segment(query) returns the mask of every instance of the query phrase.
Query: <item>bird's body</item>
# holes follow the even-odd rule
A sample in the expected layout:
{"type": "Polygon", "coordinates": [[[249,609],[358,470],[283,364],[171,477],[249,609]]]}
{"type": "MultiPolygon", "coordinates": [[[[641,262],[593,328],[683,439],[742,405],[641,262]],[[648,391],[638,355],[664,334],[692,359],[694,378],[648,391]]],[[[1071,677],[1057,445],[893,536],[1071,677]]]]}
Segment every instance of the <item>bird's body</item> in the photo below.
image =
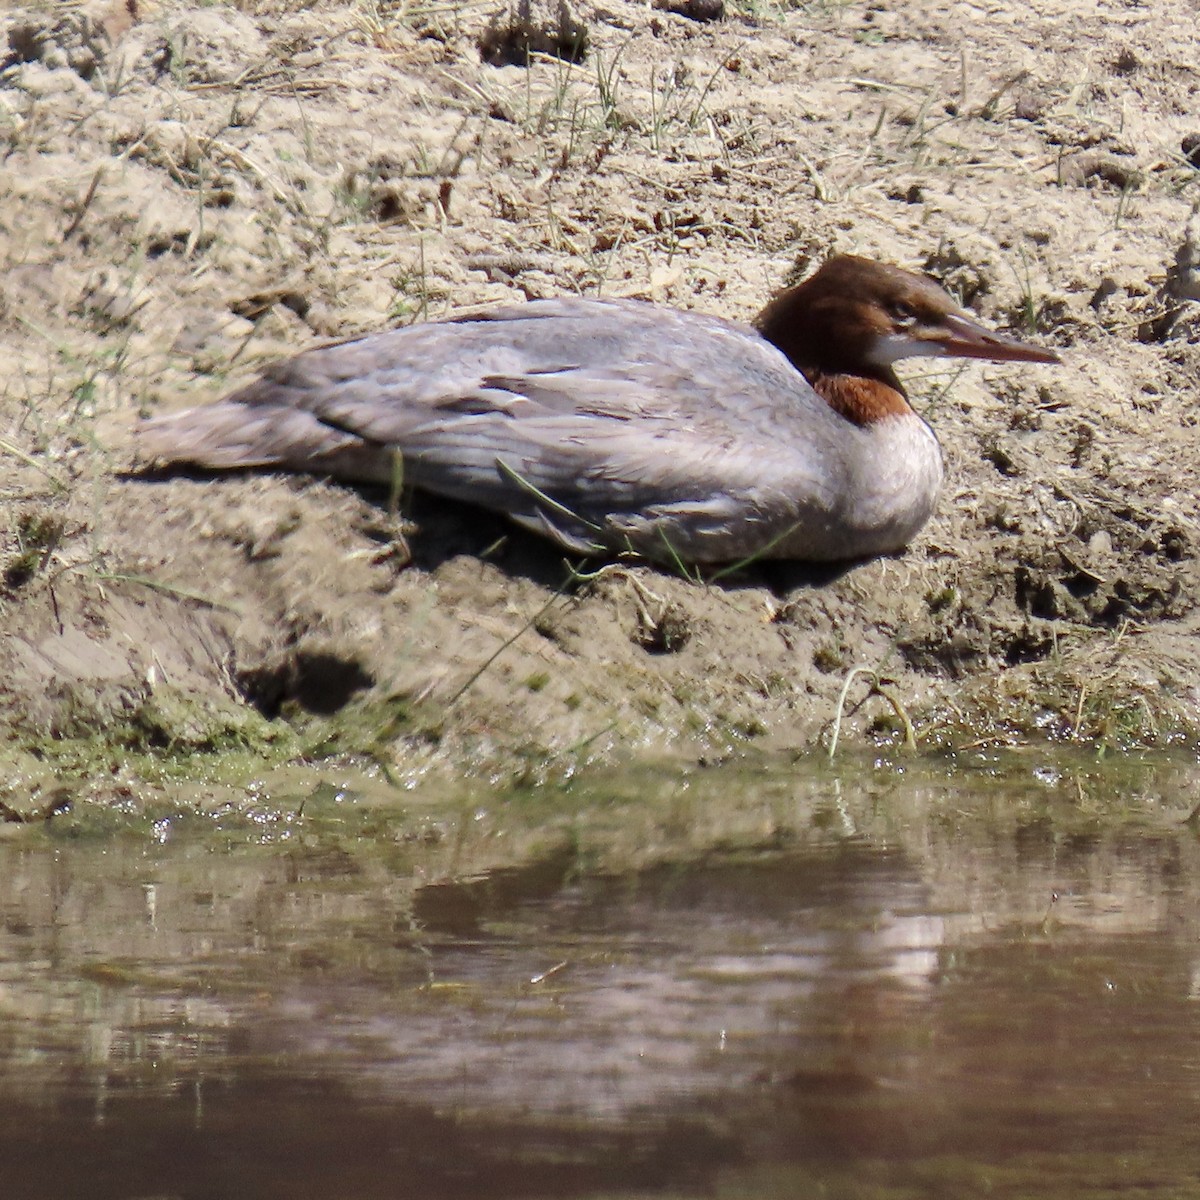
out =
{"type": "MultiPolygon", "coordinates": [[[[944,299],[947,312],[960,312],[934,284],[893,268],[842,257],[764,310],[759,331],[749,326],[638,302],[571,298],[544,300],[376,334],[308,351],[270,367],[262,377],[219,404],[151,420],[140,430],[143,449],[152,458],[216,468],[277,467],[372,483],[394,479],[398,455],[405,484],[499,511],[577,551],[630,550],[661,560],[720,562],[758,556],[812,560],[850,559],[901,549],[930,517],[942,477],[941,453],[932,431],[909,407],[886,355],[879,362],[841,363],[833,342],[811,363],[812,350],[771,328],[793,329],[834,263],[862,264],[944,299]]],[[[908,350],[1052,361],[1053,356],[982,330],[960,316],[958,321],[988,340],[988,351],[908,350]]]]}

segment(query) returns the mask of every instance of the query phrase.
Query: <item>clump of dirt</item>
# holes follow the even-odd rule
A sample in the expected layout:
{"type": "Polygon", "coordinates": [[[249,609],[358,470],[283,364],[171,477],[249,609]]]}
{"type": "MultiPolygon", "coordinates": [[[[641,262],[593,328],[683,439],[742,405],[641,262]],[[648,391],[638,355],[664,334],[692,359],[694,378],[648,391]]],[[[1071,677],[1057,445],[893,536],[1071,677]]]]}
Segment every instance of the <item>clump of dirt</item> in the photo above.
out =
{"type": "Polygon", "coordinates": [[[589,37],[588,28],[576,18],[565,0],[520,0],[497,14],[481,36],[479,47],[482,60],[493,66],[529,66],[532,55],[546,55],[574,63],[583,62],[587,56],[589,37]]]}
{"type": "Polygon", "coordinates": [[[228,6],[161,3],[29,4],[0,16],[0,329],[6,356],[0,407],[0,707],[10,746],[44,756],[74,737],[202,752],[235,744],[279,752],[272,731],[303,731],[303,745],[367,751],[401,773],[443,764],[570,764],[599,753],[754,744],[808,747],[828,733],[849,680],[839,738],[899,737],[901,711],[927,745],[1058,737],[1116,745],[1194,739],[1200,726],[1196,461],[1200,318],[1184,280],[1195,256],[1183,236],[1200,177],[1182,146],[1194,133],[1195,22],[1165,5],[1108,25],[1083,3],[1040,14],[1003,2],[978,23],[922,5],[732,6],[711,24],[624,0],[575,12],[587,33],[586,62],[526,52],[518,65],[492,65],[480,51],[508,5],[398,6],[276,0],[228,6]],[[987,319],[1058,347],[1062,368],[936,367],[908,373],[911,393],[945,448],[948,478],[937,514],[905,554],[833,573],[779,564],[710,582],[636,564],[565,564],[554,549],[482,513],[425,499],[359,493],[319,481],[261,477],[147,479],[128,472],[136,416],[217,398],[273,359],[317,342],[486,303],[579,292],[638,297],[748,320],[775,288],[836,248],[931,271],[987,319]]]}

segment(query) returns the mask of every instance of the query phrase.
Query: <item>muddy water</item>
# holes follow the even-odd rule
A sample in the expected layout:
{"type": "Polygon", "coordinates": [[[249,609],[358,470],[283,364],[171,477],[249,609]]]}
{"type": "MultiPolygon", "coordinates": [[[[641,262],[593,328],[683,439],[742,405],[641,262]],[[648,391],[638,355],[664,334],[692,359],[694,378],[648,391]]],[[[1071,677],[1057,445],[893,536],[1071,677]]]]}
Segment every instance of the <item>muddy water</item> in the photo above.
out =
{"type": "Polygon", "coordinates": [[[0,1194],[4,1197],[402,1197],[692,1195],[838,1198],[1200,1196],[1200,843],[1188,816],[1200,797],[1200,772],[1192,763],[1096,763],[982,755],[943,765],[861,761],[833,772],[785,764],[665,769],[497,796],[478,786],[454,796],[401,793],[368,779],[279,782],[217,805],[183,802],[66,813],[0,840],[0,1194]]]}

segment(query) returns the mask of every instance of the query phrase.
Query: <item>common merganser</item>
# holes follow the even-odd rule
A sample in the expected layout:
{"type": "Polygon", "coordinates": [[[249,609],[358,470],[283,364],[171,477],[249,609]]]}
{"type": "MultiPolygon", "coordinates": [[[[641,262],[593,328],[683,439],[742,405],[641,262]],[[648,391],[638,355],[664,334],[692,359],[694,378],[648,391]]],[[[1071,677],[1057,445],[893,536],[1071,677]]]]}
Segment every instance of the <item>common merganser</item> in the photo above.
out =
{"type": "Polygon", "coordinates": [[[940,447],[930,427],[913,410],[892,365],[902,358],[958,356],[1004,362],[1056,363],[1056,353],[983,328],[931,279],[856,256],[831,257],[810,279],[775,296],[752,326],[635,301],[577,298],[546,299],[373,334],[309,350],[268,367],[260,378],[217,404],[150,419],[139,429],[142,452],[152,460],[218,469],[277,467],[384,485],[394,479],[399,454],[405,484],[495,510],[578,553],[632,550],[648,558],[713,564],[762,557],[835,562],[902,549],[930,517],[943,475],[940,447]]]}

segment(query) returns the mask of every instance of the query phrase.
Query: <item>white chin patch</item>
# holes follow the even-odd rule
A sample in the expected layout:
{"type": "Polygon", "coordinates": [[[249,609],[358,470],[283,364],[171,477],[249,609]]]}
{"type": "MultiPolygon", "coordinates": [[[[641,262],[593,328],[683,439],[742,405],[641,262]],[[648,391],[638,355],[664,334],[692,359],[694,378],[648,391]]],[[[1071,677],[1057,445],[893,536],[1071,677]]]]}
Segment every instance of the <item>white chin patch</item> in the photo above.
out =
{"type": "Polygon", "coordinates": [[[867,356],[867,361],[876,366],[889,366],[895,362],[908,357],[940,357],[945,355],[945,351],[941,344],[935,341],[924,340],[907,334],[889,334],[877,338],[867,356]]]}

